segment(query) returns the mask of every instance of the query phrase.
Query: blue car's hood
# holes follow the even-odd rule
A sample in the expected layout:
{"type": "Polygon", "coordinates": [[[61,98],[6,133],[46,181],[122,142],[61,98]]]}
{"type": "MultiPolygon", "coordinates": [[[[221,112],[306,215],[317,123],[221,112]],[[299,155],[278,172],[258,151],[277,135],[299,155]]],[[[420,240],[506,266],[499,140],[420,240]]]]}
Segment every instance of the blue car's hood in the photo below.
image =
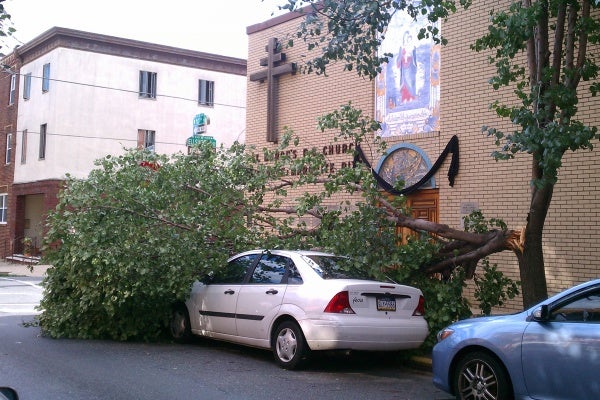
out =
{"type": "Polygon", "coordinates": [[[522,320],[527,317],[528,311],[523,311],[523,312],[511,314],[500,315],[481,317],[474,317],[458,321],[454,323],[449,326],[451,328],[465,327],[469,325],[485,323],[492,323],[500,321],[518,320],[522,320]]]}

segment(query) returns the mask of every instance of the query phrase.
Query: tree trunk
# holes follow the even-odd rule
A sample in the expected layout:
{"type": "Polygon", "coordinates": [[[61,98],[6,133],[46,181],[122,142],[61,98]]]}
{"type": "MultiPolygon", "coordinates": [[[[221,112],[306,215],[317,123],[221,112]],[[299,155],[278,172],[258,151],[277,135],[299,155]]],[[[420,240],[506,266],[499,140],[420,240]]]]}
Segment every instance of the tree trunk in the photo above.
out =
{"type": "MultiPolygon", "coordinates": [[[[547,298],[547,285],[544,265],[543,248],[543,230],[545,221],[552,197],[554,185],[547,184],[541,188],[534,187],[532,190],[532,198],[525,233],[523,252],[520,256],[517,252],[523,296],[523,304],[526,309],[547,298]]],[[[539,170],[534,161],[534,177],[539,170]]]]}
{"type": "Polygon", "coordinates": [[[524,308],[528,308],[547,298],[547,287],[545,273],[542,244],[542,230],[537,227],[533,228],[529,222],[525,232],[525,239],[526,243],[522,254],[517,256],[519,262],[519,266],[524,308]]]}

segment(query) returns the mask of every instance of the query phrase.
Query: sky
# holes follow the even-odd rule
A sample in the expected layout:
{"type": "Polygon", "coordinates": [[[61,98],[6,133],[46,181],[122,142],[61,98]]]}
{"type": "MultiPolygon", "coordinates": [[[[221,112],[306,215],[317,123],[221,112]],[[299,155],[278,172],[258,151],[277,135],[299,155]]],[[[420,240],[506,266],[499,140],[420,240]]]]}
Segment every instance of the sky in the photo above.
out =
{"type": "Polygon", "coordinates": [[[280,14],[276,5],[285,4],[285,0],[89,0],[4,0],[5,9],[11,16],[12,26],[17,30],[11,38],[0,39],[1,52],[7,54],[17,45],[25,44],[54,26],[131,39],[216,54],[246,59],[248,46],[246,27],[269,19],[280,14]]]}

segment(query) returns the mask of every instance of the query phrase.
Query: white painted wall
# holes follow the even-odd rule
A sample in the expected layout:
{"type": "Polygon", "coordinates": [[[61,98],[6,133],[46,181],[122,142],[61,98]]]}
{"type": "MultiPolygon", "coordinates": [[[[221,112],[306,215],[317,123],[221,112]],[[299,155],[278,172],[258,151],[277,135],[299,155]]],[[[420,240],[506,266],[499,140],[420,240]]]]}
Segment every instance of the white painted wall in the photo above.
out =
{"type": "Polygon", "coordinates": [[[246,77],[161,63],[63,48],[58,48],[21,67],[20,93],[15,152],[15,183],[25,183],[48,179],[63,179],[66,173],[83,178],[93,169],[93,161],[108,154],[121,154],[125,148],[136,147],[138,129],[156,130],[156,152],[163,153],[186,152],[185,141],[192,135],[193,119],[196,114],[205,113],[211,120],[206,134],[215,137],[218,147],[222,144],[228,147],[236,140],[243,142],[245,138],[246,77]],[[157,99],[139,99],[139,70],[157,72],[157,99]],[[201,106],[197,104],[199,79],[215,81],[214,107],[201,106]],[[47,124],[47,143],[45,160],[39,160],[39,138],[40,124],[47,124]],[[43,66],[46,62],[51,64],[49,92],[41,93],[43,66]],[[23,101],[23,75],[32,73],[31,98],[23,101]],[[27,129],[26,163],[21,163],[22,139],[21,132],[27,129]]]}

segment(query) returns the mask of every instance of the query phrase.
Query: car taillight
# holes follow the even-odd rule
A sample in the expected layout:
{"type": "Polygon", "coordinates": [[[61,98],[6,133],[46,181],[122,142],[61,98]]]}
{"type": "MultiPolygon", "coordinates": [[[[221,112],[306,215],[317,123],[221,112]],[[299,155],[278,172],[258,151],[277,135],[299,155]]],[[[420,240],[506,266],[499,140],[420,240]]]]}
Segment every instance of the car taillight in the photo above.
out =
{"type": "Polygon", "coordinates": [[[351,307],[349,301],[349,296],[348,291],[343,291],[338,293],[333,297],[325,308],[323,312],[330,313],[355,314],[354,310],[351,307]]]}
{"type": "Polygon", "coordinates": [[[425,300],[423,296],[421,295],[419,299],[419,300],[418,304],[413,313],[413,316],[424,316],[425,312],[425,300]]]}

